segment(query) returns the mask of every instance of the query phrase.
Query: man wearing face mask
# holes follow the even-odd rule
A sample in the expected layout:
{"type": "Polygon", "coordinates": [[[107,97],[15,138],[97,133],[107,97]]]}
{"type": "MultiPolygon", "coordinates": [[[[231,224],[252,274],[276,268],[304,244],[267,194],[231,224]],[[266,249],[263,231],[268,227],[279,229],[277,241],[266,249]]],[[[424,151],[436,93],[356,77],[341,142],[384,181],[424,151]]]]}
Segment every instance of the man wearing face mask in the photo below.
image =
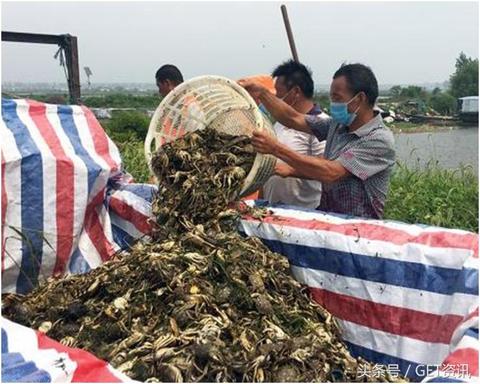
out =
{"type": "MultiPolygon", "coordinates": [[[[280,65],[273,71],[272,76],[275,80],[275,86],[276,96],[300,113],[312,115],[319,115],[323,112],[312,100],[314,89],[311,73],[306,66],[293,60],[289,60],[280,65]]],[[[320,204],[321,190],[321,182],[314,180],[309,180],[291,177],[283,177],[274,175],[263,185],[263,198],[272,203],[284,203],[309,208],[316,208],[320,204]]],[[[319,156],[323,154],[325,141],[320,143],[315,136],[304,132],[300,132],[286,127],[277,121],[273,127],[279,142],[286,145],[292,150],[304,155],[319,156]]]]}
{"type": "Polygon", "coordinates": [[[393,134],[383,123],[381,115],[373,110],[378,94],[378,86],[376,78],[370,68],[361,64],[342,65],[335,73],[330,88],[331,107],[330,108],[331,118],[327,117],[302,114],[261,87],[252,82],[244,81],[238,82],[251,93],[256,95],[275,119],[286,126],[302,132],[312,133],[321,141],[326,140],[324,158],[302,155],[291,150],[274,138],[262,132],[256,132],[251,140],[257,152],[272,154],[284,162],[277,162],[276,174],[283,177],[297,177],[322,181],[323,190],[319,209],[324,211],[371,218],[382,218],[386,196],[388,191],[390,175],[395,162],[395,155],[393,134]]]}

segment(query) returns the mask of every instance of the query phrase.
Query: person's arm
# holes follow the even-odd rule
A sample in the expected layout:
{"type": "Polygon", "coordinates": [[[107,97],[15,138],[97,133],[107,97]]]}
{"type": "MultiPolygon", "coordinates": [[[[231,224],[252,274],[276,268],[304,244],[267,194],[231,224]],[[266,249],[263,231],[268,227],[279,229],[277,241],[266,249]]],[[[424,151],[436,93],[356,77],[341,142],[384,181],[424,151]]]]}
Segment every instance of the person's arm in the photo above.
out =
{"type": "Polygon", "coordinates": [[[325,159],[320,157],[302,155],[294,151],[282,144],[277,140],[264,132],[254,132],[252,142],[257,152],[273,155],[287,164],[278,164],[276,167],[276,174],[283,177],[297,177],[307,179],[317,180],[321,182],[331,183],[339,180],[349,175],[349,171],[339,162],[325,159]]]}
{"type": "Polygon", "coordinates": [[[286,127],[307,133],[312,134],[312,131],[305,118],[305,114],[299,112],[265,89],[259,95],[259,100],[271,114],[274,119],[286,127]]]}
{"type": "Polygon", "coordinates": [[[341,153],[336,160],[332,161],[314,157],[313,158],[303,159],[295,153],[290,153],[289,149],[278,143],[275,139],[265,138],[266,144],[258,146],[260,150],[266,150],[284,161],[289,165],[282,164],[278,164],[275,170],[276,174],[285,177],[295,177],[312,178],[322,181],[322,179],[335,181],[341,178],[343,173],[352,175],[364,181],[389,167],[393,167],[395,163],[395,153],[393,137],[392,133],[387,133],[380,131],[379,133],[358,141],[356,145],[341,153]],[[319,168],[316,171],[311,166],[319,168]]]}
{"type": "Polygon", "coordinates": [[[238,84],[246,89],[251,94],[254,99],[259,100],[270,113],[274,119],[289,128],[312,134],[310,126],[305,119],[305,114],[300,113],[270,92],[268,89],[252,80],[243,79],[238,81],[238,84]]]}
{"type": "Polygon", "coordinates": [[[286,127],[314,135],[321,141],[326,140],[330,128],[331,118],[325,114],[317,115],[307,115],[297,111],[268,91],[265,87],[250,80],[239,80],[238,83],[242,86],[256,99],[260,100],[265,108],[269,111],[273,118],[286,127]]]}
{"type": "Polygon", "coordinates": [[[334,160],[327,160],[321,157],[302,155],[296,152],[292,151],[287,147],[283,145],[279,145],[274,155],[275,156],[285,162],[291,168],[290,170],[291,174],[282,175],[278,166],[276,170],[278,175],[285,177],[299,177],[305,179],[315,180],[326,183],[331,183],[342,179],[350,174],[348,170],[340,163],[334,160]]]}

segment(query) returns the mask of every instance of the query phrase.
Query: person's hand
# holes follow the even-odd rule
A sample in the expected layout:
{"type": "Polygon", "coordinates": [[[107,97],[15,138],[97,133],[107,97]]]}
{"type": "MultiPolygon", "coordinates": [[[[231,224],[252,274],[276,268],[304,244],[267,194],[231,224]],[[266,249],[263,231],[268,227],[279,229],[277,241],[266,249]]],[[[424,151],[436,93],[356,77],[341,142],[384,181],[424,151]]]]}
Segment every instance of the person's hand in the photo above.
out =
{"type": "Polygon", "coordinates": [[[256,152],[264,154],[270,154],[275,155],[278,147],[279,143],[276,139],[267,133],[263,131],[254,131],[251,141],[254,148],[256,152]]]}
{"type": "Polygon", "coordinates": [[[284,178],[286,177],[290,177],[294,175],[294,168],[293,168],[287,164],[283,163],[284,162],[277,161],[274,171],[276,175],[277,175],[284,178]]]}
{"type": "Polygon", "coordinates": [[[255,81],[251,79],[239,79],[238,84],[247,90],[254,99],[258,99],[260,95],[264,92],[268,92],[268,89],[262,85],[255,81]]]}

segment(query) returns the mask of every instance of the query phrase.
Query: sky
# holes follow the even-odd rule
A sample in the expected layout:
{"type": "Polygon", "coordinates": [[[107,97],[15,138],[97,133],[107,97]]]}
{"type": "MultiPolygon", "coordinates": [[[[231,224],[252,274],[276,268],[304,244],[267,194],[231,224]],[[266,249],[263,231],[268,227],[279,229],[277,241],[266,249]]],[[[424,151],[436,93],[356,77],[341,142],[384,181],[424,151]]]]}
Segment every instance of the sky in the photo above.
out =
{"type": "MultiPolygon", "coordinates": [[[[1,2],[2,30],[54,34],[69,33],[78,37],[79,57],[82,83],[87,81],[82,67],[89,66],[93,73],[92,82],[154,82],[154,74],[160,65],[167,63],[178,65],[186,78],[208,74],[220,75],[235,79],[252,74],[269,73],[281,62],[291,57],[279,2],[41,2],[1,2]]],[[[286,2],[300,60],[312,69],[315,83],[328,85],[335,70],[344,62],[362,62],[372,68],[380,84],[416,84],[446,81],[455,69],[455,60],[461,51],[474,58],[478,58],[479,33],[478,2],[331,2],[319,1],[315,2],[286,2]]],[[[63,70],[53,58],[57,48],[51,45],[26,44],[2,42],[2,81],[41,82],[60,82],[65,80],[63,70]]]]}

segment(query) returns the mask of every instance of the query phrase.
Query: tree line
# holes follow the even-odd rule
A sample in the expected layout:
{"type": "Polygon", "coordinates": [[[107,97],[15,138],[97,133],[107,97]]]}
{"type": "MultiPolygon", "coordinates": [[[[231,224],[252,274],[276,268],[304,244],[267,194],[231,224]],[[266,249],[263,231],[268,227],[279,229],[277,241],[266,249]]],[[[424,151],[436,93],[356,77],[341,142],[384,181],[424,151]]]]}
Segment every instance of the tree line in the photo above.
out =
{"type": "Polygon", "coordinates": [[[450,76],[448,89],[442,91],[438,86],[430,92],[421,87],[412,85],[406,87],[394,86],[389,90],[388,94],[391,102],[405,102],[409,100],[416,100],[424,104],[427,108],[431,108],[437,112],[446,115],[452,115],[457,111],[457,98],[468,96],[478,96],[478,70],[479,64],[478,59],[473,59],[462,52],[456,60],[455,68],[455,72],[450,76]]]}

